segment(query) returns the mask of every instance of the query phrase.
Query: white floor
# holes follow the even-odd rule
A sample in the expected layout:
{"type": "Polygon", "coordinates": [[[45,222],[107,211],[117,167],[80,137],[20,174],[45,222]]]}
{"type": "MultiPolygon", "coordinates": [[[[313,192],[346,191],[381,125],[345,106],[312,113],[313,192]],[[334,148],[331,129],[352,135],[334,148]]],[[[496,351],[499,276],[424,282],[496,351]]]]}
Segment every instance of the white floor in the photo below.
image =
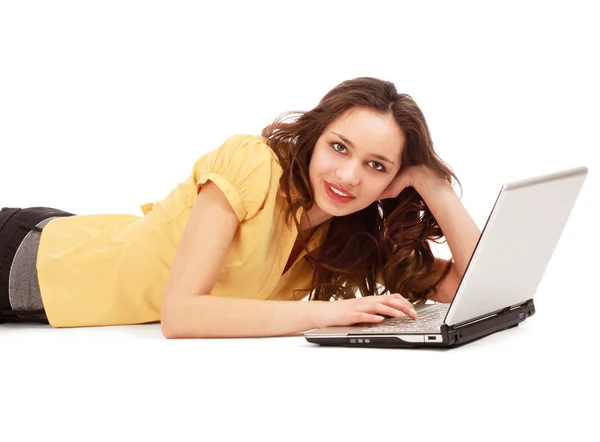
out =
{"type": "Polygon", "coordinates": [[[515,329],[507,330],[453,350],[423,350],[323,348],[308,343],[301,337],[207,340],[165,340],[158,325],[69,329],[54,329],[40,325],[0,325],[1,355],[0,440],[24,440],[55,436],[62,441],[140,440],[150,438],[165,440],[355,440],[378,437],[398,439],[408,435],[449,440],[524,440],[530,437],[552,436],[557,439],[592,440],[598,433],[595,422],[600,394],[598,379],[598,289],[592,278],[583,274],[591,265],[581,268],[567,267],[573,242],[560,245],[537,295],[537,314],[515,329]]]}

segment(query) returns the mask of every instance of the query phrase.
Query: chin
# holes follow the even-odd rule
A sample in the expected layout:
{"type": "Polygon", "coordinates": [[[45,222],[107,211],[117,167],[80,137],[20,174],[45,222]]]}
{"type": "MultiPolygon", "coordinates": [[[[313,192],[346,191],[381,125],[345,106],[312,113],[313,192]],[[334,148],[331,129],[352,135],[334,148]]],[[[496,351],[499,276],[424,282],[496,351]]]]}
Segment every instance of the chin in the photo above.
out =
{"type": "Polygon", "coordinates": [[[316,201],[317,205],[321,211],[328,215],[338,217],[348,215],[357,211],[355,201],[349,203],[342,206],[338,206],[330,200],[330,198],[326,195],[320,197],[320,199],[316,201]]]}

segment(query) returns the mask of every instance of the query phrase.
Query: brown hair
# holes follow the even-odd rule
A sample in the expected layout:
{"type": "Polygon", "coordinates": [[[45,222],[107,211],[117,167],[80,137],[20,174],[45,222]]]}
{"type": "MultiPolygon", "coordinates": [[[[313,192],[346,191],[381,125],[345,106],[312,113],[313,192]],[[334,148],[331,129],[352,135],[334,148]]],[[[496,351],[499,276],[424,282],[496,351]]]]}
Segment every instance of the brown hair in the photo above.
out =
{"type": "MultiPolygon", "coordinates": [[[[424,302],[435,290],[437,285],[449,272],[451,260],[442,267],[443,261],[434,258],[429,242],[442,243],[442,231],[422,198],[412,187],[407,187],[396,198],[376,201],[364,209],[346,216],[332,218],[321,248],[305,256],[315,272],[309,288],[301,291],[312,293],[310,299],[321,300],[354,298],[356,289],[364,296],[382,294],[375,284],[380,283],[392,293],[399,293],[412,302],[424,302]]],[[[430,133],[423,114],[410,95],[398,93],[393,83],[370,77],[362,77],[343,82],[328,92],[311,111],[292,111],[282,114],[270,125],[263,129],[262,134],[278,158],[283,170],[279,185],[285,193],[289,206],[285,215],[287,223],[301,205],[306,211],[312,207],[314,198],[309,178],[309,164],[317,141],[327,126],[348,110],[355,107],[367,108],[383,114],[392,115],[404,134],[406,140],[401,159],[402,166],[423,165],[452,184],[452,178],[461,185],[456,176],[434,151],[430,133]]],[[[305,248],[308,238],[301,235],[305,248]]],[[[299,220],[293,218],[299,231],[299,220]]]]}

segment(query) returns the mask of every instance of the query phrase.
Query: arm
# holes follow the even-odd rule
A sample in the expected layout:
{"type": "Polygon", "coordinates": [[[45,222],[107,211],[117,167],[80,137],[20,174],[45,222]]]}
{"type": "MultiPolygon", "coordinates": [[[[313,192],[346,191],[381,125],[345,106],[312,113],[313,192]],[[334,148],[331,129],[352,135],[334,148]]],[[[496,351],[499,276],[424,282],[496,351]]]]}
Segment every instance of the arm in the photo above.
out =
{"type": "MultiPolygon", "coordinates": [[[[454,262],[452,262],[450,270],[446,276],[438,283],[435,293],[428,298],[435,302],[444,303],[448,303],[452,302],[457,290],[458,286],[460,283],[461,277],[456,271],[454,262]]],[[[449,260],[440,260],[447,264],[448,261],[449,260]]]]}
{"type": "Polygon", "coordinates": [[[317,307],[314,303],[294,301],[266,301],[218,297],[210,295],[220,272],[233,237],[239,225],[239,221],[232,207],[219,187],[209,181],[200,190],[176,252],[166,287],[161,310],[161,330],[166,338],[275,336],[300,332],[315,328],[313,310],[317,307]]]}
{"type": "Polygon", "coordinates": [[[313,309],[315,302],[301,301],[268,301],[249,299],[226,298],[209,295],[184,296],[178,307],[171,315],[172,325],[167,327],[163,321],[162,326],[163,335],[167,338],[228,338],[282,336],[296,334],[316,328],[314,321],[313,309]]]}
{"type": "Polygon", "coordinates": [[[456,291],[481,234],[479,229],[448,182],[437,177],[425,169],[421,168],[414,171],[414,188],[422,197],[438,223],[448,243],[452,256],[453,264],[448,274],[438,287],[437,293],[431,300],[447,303],[451,302],[455,295],[456,291]]]}

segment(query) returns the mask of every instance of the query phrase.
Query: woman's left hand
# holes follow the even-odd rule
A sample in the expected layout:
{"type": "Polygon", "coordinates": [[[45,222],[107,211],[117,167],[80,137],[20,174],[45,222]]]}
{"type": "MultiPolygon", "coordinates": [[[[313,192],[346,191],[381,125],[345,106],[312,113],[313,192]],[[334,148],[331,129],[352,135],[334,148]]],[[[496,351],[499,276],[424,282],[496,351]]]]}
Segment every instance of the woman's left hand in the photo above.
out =
{"type": "Polygon", "coordinates": [[[423,166],[419,165],[410,166],[402,167],[399,173],[382,193],[379,198],[379,200],[391,198],[395,198],[407,187],[415,187],[416,182],[420,174],[423,173],[423,166]]]}

